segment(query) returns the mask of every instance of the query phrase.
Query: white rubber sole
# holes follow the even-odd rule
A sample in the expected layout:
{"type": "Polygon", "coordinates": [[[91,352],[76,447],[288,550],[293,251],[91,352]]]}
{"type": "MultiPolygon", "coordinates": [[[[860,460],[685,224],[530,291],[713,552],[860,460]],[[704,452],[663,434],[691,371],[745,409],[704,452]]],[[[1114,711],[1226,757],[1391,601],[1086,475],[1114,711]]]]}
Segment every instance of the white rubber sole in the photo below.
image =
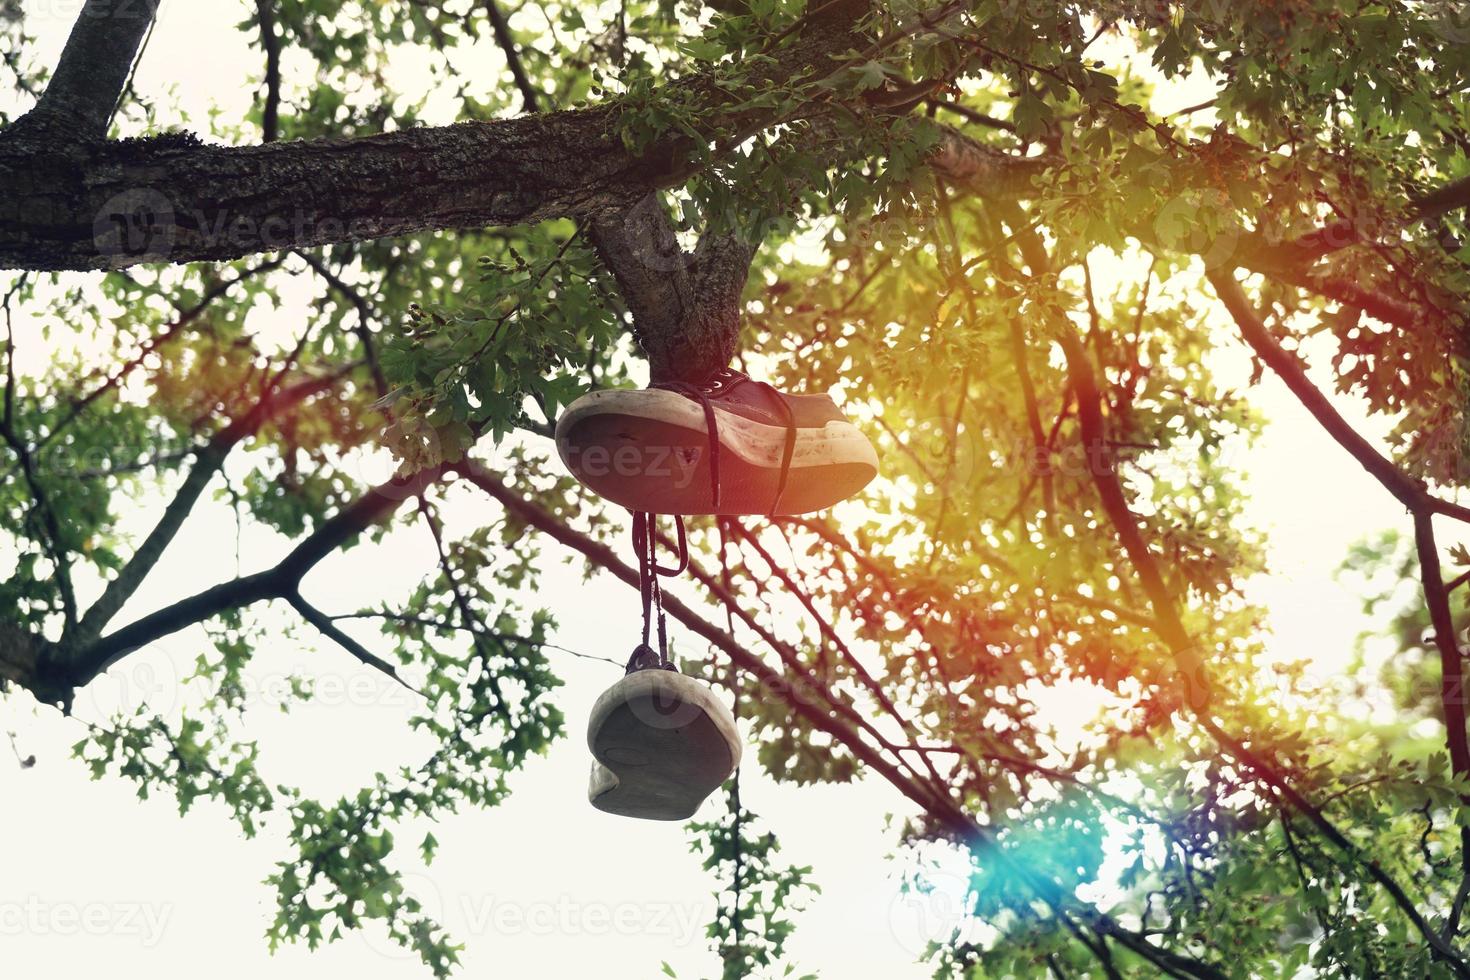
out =
{"type": "MultiPolygon", "coordinates": [[[[623,415],[707,433],[703,406],[679,394],[661,389],[611,389],[591,392],[571,404],[557,422],[557,445],[563,456],[571,447],[564,436],[591,415],[623,415]]],[[[878,460],[869,440],[850,422],[833,420],[820,429],[799,428],[790,466],[792,470],[844,463],[869,463],[876,471],[878,460]]],[[[747,463],[764,468],[780,468],[786,441],[786,427],[761,423],[713,406],[722,447],[734,452],[747,463]]]]}
{"type": "Polygon", "coordinates": [[[798,428],[784,491],[776,501],[787,437],[785,426],[764,424],[714,406],[720,445],[721,504],[716,508],[710,489],[708,430],[702,405],[670,391],[614,389],[588,393],[568,407],[557,423],[556,439],[559,456],[578,480],[602,496],[636,511],[673,514],[800,514],[823,509],[860,491],[878,472],[877,454],[864,434],[848,421],[833,420],[821,428],[798,428]]]}
{"type": "Polygon", "coordinates": [[[722,701],[703,683],[673,671],[649,669],[625,676],[599,697],[590,714],[587,739],[594,758],[588,791],[589,801],[599,810],[623,816],[666,821],[689,819],[705,799],[727,779],[740,763],[742,748],[734,718],[722,701]]]}

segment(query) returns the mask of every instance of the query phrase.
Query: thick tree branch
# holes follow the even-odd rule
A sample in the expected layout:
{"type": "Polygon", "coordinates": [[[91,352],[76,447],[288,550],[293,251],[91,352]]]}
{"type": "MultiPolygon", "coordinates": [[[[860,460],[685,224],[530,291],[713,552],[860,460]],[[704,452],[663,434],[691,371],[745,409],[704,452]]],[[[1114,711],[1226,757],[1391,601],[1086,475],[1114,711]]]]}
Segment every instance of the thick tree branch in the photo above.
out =
{"type": "Polygon", "coordinates": [[[390,517],[405,500],[412,498],[440,477],[440,470],[434,467],[406,480],[390,481],[372,489],[326,521],[272,568],[207,589],[145,616],[78,651],[65,666],[65,678],[72,687],[81,688],[113,664],[143,646],[224,612],[270,599],[285,598],[297,590],[305,575],[325,558],[368,529],[390,517]]]}
{"type": "Polygon", "coordinates": [[[1439,513],[1461,520],[1470,520],[1470,509],[1432,495],[1424,485],[1401,470],[1347,423],[1309,378],[1298,358],[1281,347],[1252,307],[1236,279],[1228,270],[1217,269],[1207,272],[1209,280],[1234,320],[1242,336],[1258,357],[1274,372],[1328,434],[1405,507],[1417,513],[1421,511],[1439,513]]]}
{"type": "Polygon", "coordinates": [[[291,411],[304,402],[332,388],[339,379],[330,377],[309,379],[280,390],[268,390],[251,410],[216,433],[197,453],[195,463],[156,524],[119,573],[107,586],[102,595],[84,614],[74,634],[63,641],[63,651],[93,642],[143,583],[180,529],[209,483],[220,470],[231,451],[242,441],[255,434],[268,420],[291,411]]]}
{"type": "Polygon", "coordinates": [[[1041,177],[1060,163],[1052,156],[1018,157],[977,141],[946,125],[940,129],[940,141],[928,161],[929,165],[949,186],[983,198],[1011,198],[1028,195],[1033,180],[1041,177]]]}
{"type": "MultiPolygon", "coordinates": [[[[617,282],[619,294],[632,315],[634,334],[649,361],[652,381],[676,378],[700,379],[731,362],[738,338],[741,294],[758,241],[732,251],[723,240],[707,242],[703,237],[694,257],[684,251],[658,193],[652,192],[624,211],[592,217],[586,226],[596,253],[617,282]]],[[[526,113],[540,112],[544,100],[525,75],[522,59],[496,0],[484,0],[496,37],[524,99],[526,113]]]]}
{"type": "Polygon", "coordinates": [[[625,209],[655,187],[679,182],[687,171],[672,144],[663,155],[632,156],[616,134],[614,112],[604,109],[397,132],[354,139],[323,139],[242,147],[206,146],[185,135],[94,145],[75,156],[63,155],[50,145],[0,140],[0,268],[93,269],[162,262],[219,261],[257,253],[410,234],[422,230],[510,225],[569,215],[590,215],[625,209]]]}
{"type": "MultiPolygon", "coordinates": [[[[97,145],[66,153],[49,142],[0,133],[0,268],[91,269],[154,262],[221,260],[253,253],[407,234],[424,230],[517,224],[562,216],[595,217],[626,210],[654,190],[679,184],[699,168],[695,152],[706,141],[681,132],[667,134],[635,154],[622,139],[624,103],[616,100],[586,109],[345,139],[323,139],[248,147],[206,146],[185,135],[97,145]]],[[[802,32],[768,56],[752,60],[744,82],[752,88],[816,83],[842,70],[855,38],[845,27],[802,32]]],[[[752,108],[709,73],[697,73],[670,83],[688,111],[698,111],[702,128],[739,140],[778,120],[773,108],[752,108]]]]}
{"type": "Polygon", "coordinates": [[[680,244],[657,193],[651,193],[624,211],[598,216],[589,223],[589,236],[599,257],[617,282],[618,292],[632,315],[634,334],[650,362],[656,380],[675,374],[675,357],[683,327],[699,306],[689,272],[690,259],[680,244]]]}
{"type": "Polygon", "coordinates": [[[86,0],[69,36],[57,66],[36,107],[12,128],[18,133],[24,131],[40,136],[57,135],[76,140],[100,140],[105,136],[141,44],[157,14],[158,0],[123,2],[116,0],[86,0]]]}
{"type": "MultiPolygon", "coordinates": [[[[632,316],[634,334],[648,358],[653,381],[679,377],[699,379],[728,364],[734,355],[739,329],[740,297],[758,241],[735,250],[724,247],[726,235],[707,243],[703,237],[694,257],[684,251],[658,193],[652,192],[621,212],[594,216],[585,227],[602,264],[614,275],[620,295],[632,316]]],[[[546,99],[529,83],[520,54],[496,0],[484,0],[494,33],[524,99],[525,112],[538,113],[546,99]]]]}

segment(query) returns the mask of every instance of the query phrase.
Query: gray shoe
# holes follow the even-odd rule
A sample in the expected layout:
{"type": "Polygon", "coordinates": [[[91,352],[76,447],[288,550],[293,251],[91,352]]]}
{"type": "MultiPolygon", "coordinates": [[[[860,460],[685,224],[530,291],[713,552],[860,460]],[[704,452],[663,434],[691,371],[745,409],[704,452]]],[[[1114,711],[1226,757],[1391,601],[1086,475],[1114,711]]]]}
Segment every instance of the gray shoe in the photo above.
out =
{"type": "Polygon", "coordinates": [[[877,475],[878,459],[872,444],[827,395],[788,395],[727,368],[698,385],[672,384],[639,390],[625,389],[594,391],[576,400],[562,413],[556,428],[557,450],[573,476],[599,496],[637,512],[664,514],[775,515],[803,514],[824,509],[861,491],[877,475]]]}
{"type": "Polygon", "coordinates": [[[589,720],[588,743],[594,757],[588,796],[594,807],[613,814],[653,820],[684,820],[694,815],[700,804],[736,770],[743,750],[732,713],[705,684],[670,669],[640,669],[626,675],[598,698],[589,720]]]}

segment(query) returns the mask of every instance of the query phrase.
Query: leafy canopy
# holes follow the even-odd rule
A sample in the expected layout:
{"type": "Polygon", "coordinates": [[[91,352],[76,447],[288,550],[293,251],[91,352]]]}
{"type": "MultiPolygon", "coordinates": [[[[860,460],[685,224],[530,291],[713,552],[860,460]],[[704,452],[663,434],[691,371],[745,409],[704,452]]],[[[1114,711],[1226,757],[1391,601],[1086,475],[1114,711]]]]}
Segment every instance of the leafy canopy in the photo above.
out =
{"type": "MultiPolygon", "coordinates": [[[[1394,632],[1393,657],[1357,668],[1351,697],[1315,687],[1302,665],[1262,659],[1263,614],[1242,593],[1264,554],[1234,463],[1263,420],[1218,375],[1217,349],[1249,341],[1259,370],[1289,374],[1297,346],[1331,356],[1314,374],[1394,423],[1390,466],[1449,501],[1465,478],[1465,219],[1425,198],[1466,174],[1467,24],[1456,4],[1391,0],[1072,4],[985,0],[872,6],[844,27],[858,38],[810,70],[773,78],[768,67],[822,29],[834,11],[783,1],[520,6],[497,41],[488,4],[283,0],[249,11],[239,34],[262,64],[252,113],[181,119],[164,94],[129,91],[114,129],[127,136],[181,125],[223,143],[257,142],[274,94],[264,81],[269,38],[280,49],[279,138],[341,136],[606,103],[623,144],[640,151],[682,134],[687,178],[655,196],[687,248],[714,232],[761,245],[744,294],[741,346],[749,368],[788,388],[832,388],[878,446],[885,473],[862,497],[818,518],[751,522],[732,530],[728,646],[705,644],[727,614],[715,605],[682,615],[676,646],[688,669],[734,685],[757,763],[745,775],[800,784],[870,778],[894,784],[895,845],[937,841],[970,862],[968,912],[985,927],[930,937],[937,976],[1461,976],[1467,858],[1463,700],[1439,684],[1458,665],[1462,590],[1444,599],[1434,532],[1359,545],[1350,563],[1390,583],[1368,610],[1394,632]],[[1039,705],[1060,688],[1102,706],[1079,744],[1039,705]],[[966,167],[977,146],[1034,165],[1018,183],[966,167]],[[1188,656],[1203,663],[1213,698],[1204,710],[1190,700],[1188,656]],[[1220,305],[1240,267],[1252,273],[1248,313],[1220,305]],[[1388,725],[1358,720],[1387,698],[1398,710],[1388,725]],[[733,646],[766,666],[729,674],[733,646]],[[1450,632],[1431,624],[1439,601],[1454,602],[1450,632]]],[[[95,725],[75,750],[95,775],[132,779],[141,793],[221,801],[248,835],[263,821],[285,821],[295,852],[269,876],[279,904],[269,941],[320,943],[371,923],[448,975],[460,948],[403,890],[400,820],[504,803],[508,778],[564,733],[552,639],[571,602],[537,590],[547,559],[528,532],[555,530],[596,568],[613,566],[622,518],[561,476],[546,436],[559,410],[588,388],[643,381],[626,300],[579,219],[294,250],[219,265],[131,269],[85,279],[17,275],[6,286],[5,462],[0,482],[0,627],[57,638],[138,551],[118,517],[187,486],[222,431],[283,391],[298,394],[238,439],[237,462],[200,475],[248,524],[306,542],[367,491],[363,462],[388,452],[406,475],[460,466],[495,441],[505,469],[474,482],[508,505],[497,520],[467,532],[447,530],[448,485],[432,482],[390,519],[433,536],[440,561],[408,595],[383,595],[371,654],[420,693],[430,755],[336,800],[316,800],[258,770],[239,680],[248,661],[281,640],[257,604],[212,617],[196,670],[212,693],[173,718],[146,708],[95,725]]],[[[689,828],[723,901],[709,934],[728,978],[782,969],[783,943],[819,869],[784,867],[731,786],[730,811],[689,828]]],[[[26,7],[0,6],[13,119],[46,77],[26,51],[26,7]]],[[[697,525],[696,554],[723,548],[713,526],[697,525]]]]}

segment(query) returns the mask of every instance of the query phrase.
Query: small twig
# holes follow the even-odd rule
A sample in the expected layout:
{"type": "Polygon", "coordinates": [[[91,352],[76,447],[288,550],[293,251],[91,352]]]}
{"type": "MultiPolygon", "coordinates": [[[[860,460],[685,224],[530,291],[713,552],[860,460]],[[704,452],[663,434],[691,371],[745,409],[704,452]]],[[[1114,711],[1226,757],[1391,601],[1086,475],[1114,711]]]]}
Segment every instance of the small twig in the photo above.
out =
{"type": "Polygon", "coordinates": [[[325,636],[332,640],[362,663],[375,669],[386,675],[408,690],[422,697],[427,696],[410,684],[400,675],[395,667],[369,651],[355,640],[336,627],[329,617],[305,601],[298,591],[292,591],[283,597],[309,623],[325,636]]]}
{"type": "Polygon", "coordinates": [[[1470,571],[1467,571],[1457,576],[1445,584],[1444,591],[1449,593],[1470,581],[1470,571]]]}
{"type": "Polygon", "coordinates": [[[1451,943],[1457,933],[1467,897],[1470,897],[1470,874],[1464,874],[1462,878],[1452,905],[1451,911],[1442,933],[1443,940],[1447,943],[1451,943]]]}
{"type": "Polygon", "coordinates": [[[535,113],[540,111],[540,100],[541,94],[535,87],[527,74],[506,17],[495,0],[484,0],[484,6],[496,40],[506,59],[508,67],[523,98],[523,111],[527,113],[535,113]]]}
{"type": "Polygon", "coordinates": [[[1015,134],[1016,129],[1015,125],[1009,121],[994,117],[941,97],[932,96],[926,100],[931,105],[952,112],[973,123],[1015,134]]]}
{"type": "MultiPolygon", "coordinates": [[[[438,629],[474,633],[475,629],[448,621],[427,617],[392,613],[384,611],[362,611],[357,613],[341,614],[327,617],[334,621],[357,619],[382,619],[395,622],[416,624],[438,629]]],[[[523,635],[486,629],[483,633],[505,640],[560,652],[578,658],[607,663],[622,668],[626,666],[624,661],[585,653],[546,641],[539,641],[523,635]]]]}
{"type": "Polygon", "coordinates": [[[1170,114],[1170,118],[1185,116],[1211,108],[1215,106],[1218,100],[1216,98],[1212,98],[1195,105],[1182,109],[1170,114]]]}
{"type": "Polygon", "coordinates": [[[20,753],[16,740],[14,731],[7,731],[7,735],[13,752],[22,770],[31,769],[36,763],[36,756],[33,754],[23,757],[20,753]]]}

